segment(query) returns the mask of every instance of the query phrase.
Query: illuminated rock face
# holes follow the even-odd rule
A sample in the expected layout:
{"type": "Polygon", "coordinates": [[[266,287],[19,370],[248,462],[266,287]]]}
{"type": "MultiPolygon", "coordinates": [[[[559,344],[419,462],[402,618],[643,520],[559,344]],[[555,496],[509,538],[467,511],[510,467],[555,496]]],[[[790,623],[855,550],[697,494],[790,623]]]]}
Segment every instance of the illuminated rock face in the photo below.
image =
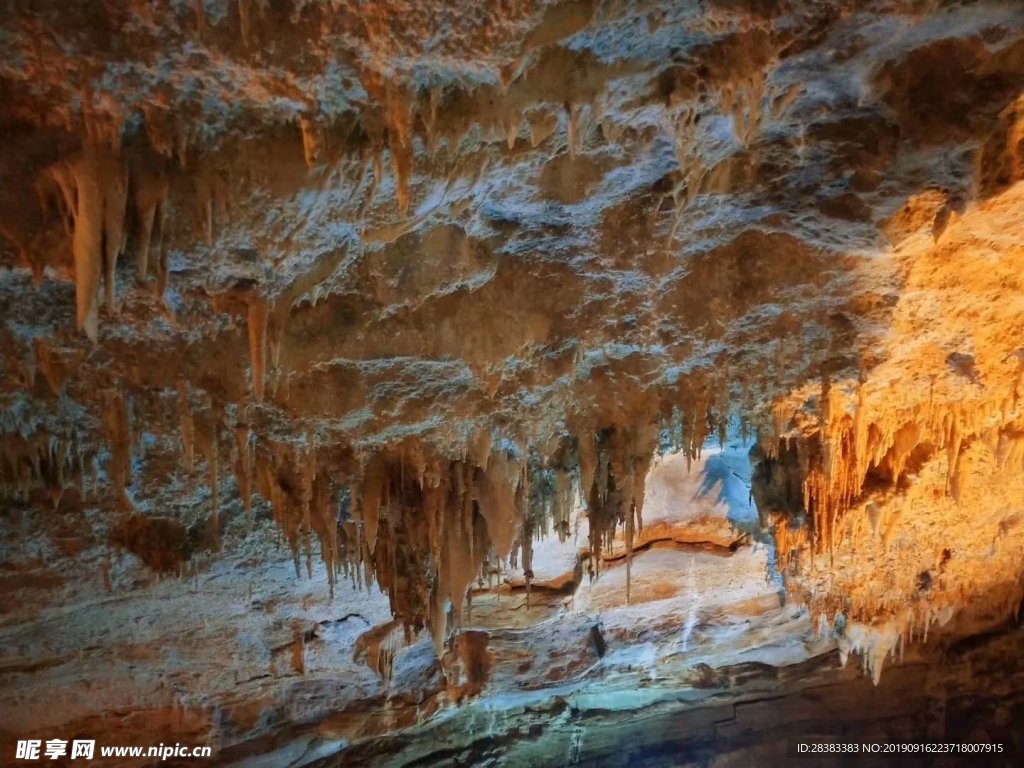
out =
{"type": "Polygon", "coordinates": [[[1,381],[0,740],[82,731],[115,743],[212,742],[221,761],[385,761],[400,750],[430,762],[664,764],[672,754],[721,755],[740,764],[781,759],[773,717],[819,730],[853,718],[869,733],[926,735],[1011,734],[1021,712],[1014,630],[1024,555],[1024,10],[1015,2],[507,2],[81,2],[6,2],[0,15],[0,309],[4,318],[1,381]],[[836,707],[822,714],[805,691],[821,688],[836,707]],[[774,714],[763,702],[772,686],[784,696],[774,714]],[[909,693],[912,667],[928,684],[909,693]]]}

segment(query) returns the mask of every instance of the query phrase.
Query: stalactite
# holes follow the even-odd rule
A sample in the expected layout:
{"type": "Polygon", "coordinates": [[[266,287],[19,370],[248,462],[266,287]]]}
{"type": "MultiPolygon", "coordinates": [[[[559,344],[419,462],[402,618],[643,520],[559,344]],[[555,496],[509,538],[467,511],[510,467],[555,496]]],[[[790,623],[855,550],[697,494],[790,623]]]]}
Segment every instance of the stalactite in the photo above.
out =
{"type": "MultiPolygon", "coordinates": [[[[395,179],[395,193],[399,214],[404,217],[407,213],[410,199],[410,182],[413,158],[413,140],[411,107],[413,100],[411,95],[391,81],[382,81],[378,75],[367,73],[364,79],[364,86],[371,95],[379,98],[384,107],[384,121],[386,126],[390,160],[395,179]]],[[[379,180],[377,158],[375,158],[375,179],[379,180]]]]}
{"type": "Polygon", "coordinates": [[[362,205],[360,207],[358,215],[359,219],[364,219],[367,212],[373,204],[383,176],[383,165],[379,147],[374,147],[371,152],[370,161],[372,175],[372,179],[362,205]]]}
{"type": "Polygon", "coordinates": [[[243,425],[239,425],[234,429],[236,450],[235,471],[236,482],[242,502],[247,525],[250,529],[252,522],[253,455],[252,444],[252,433],[250,427],[243,425]]]}
{"type": "Polygon", "coordinates": [[[571,474],[567,471],[555,471],[555,494],[552,507],[552,519],[559,541],[564,543],[568,539],[570,531],[570,519],[573,511],[574,499],[574,492],[571,474]]]}
{"type": "Polygon", "coordinates": [[[300,481],[301,527],[306,560],[307,577],[312,579],[312,548],[310,538],[312,528],[311,513],[311,507],[313,502],[314,486],[317,475],[315,446],[308,435],[305,447],[302,451],[297,450],[295,460],[300,481]]]}
{"type": "Polygon", "coordinates": [[[99,284],[104,281],[108,309],[116,311],[115,271],[118,256],[124,245],[124,228],[128,183],[125,165],[110,146],[88,141],[78,159],[48,168],[48,177],[57,188],[71,232],[76,292],[76,326],[95,342],[98,331],[99,284]]]}
{"type": "Polygon", "coordinates": [[[362,517],[365,539],[370,553],[373,554],[376,547],[381,508],[386,502],[386,468],[379,459],[374,458],[363,471],[361,503],[359,507],[362,517]]]}
{"type": "Polygon", "coordinates": [[[327,570],[330,596],[334,598],[339,557],[338,524],[335,505],[327,479],[324,474],[318,472],[315,478],[311,501],[311,524],[320,544],[322,559],[327,570]]]}
{"type": "Polygon", "coordinates": [[[248,48],[250,40],[251,28],[252,0],[238,0],[238,7],[240,34],[242,41],[244,47],[248,48]]]}
{"type": "Polygon", "coordinates": [[[408,146],[392,144],[390,154],[391,163],[395,178],[396,198],[399,214],[403,216],[407,215],[410,198],[410,183],[412,160],[412,149],[408,146]]]}
{"type": "Polygon", "coordinates": [[[178,381],[178,409],[180,434],[183,462],[186,472],[191,473],[194,468],[194,455],[195,433],[193,414],[189,394],[189,387],[186,381],[178,381]]]}
{"type": "Polygon", "coordinates": [[[856,409],[852,418],[843,407],[837,394],[831,387],[823,387],[821,425],[815,447],[803,441],[798,443],[806,470],[804,485],[804,506],[813,516],[817,552],[831,550],[841,534],[843,516],[861,493],[868,473],[881,471],[894,486],[907,472],[907,463],[919,446],[932,446],[937,450],[944,450],[946,458],[946,491],[951,494],[962,485],[960,475],[969,465],[960,461],[967,436],[984,436],[988,430],[983,426],[988,416],[985,406],[978,406],[968,413],[957,403],[946,405],[926,405],[868,416],[868,406],[863,389],[858,393],[856,409]]]}
{"type": "Polygon", "coordinates": [[[220,448],[217,434],[220,426],[218,414],[212,413],[206,429],[202,430],[200,440],[201,450],[206,457],[207,482],[210,486],[210,520],[215,535],[220,536],[220,448]]]}
{"type": "MultiPolygon", "coordinates": [[[[299,482],[298,519],[305,515],[307,495],[309,526],[317,536],[330,575],[340,563],[346,573],[356,573],[359,560],[368,566],[367,584],[373,576],[389,599],[393,613],[409,631],[429,628],[439,657],[449,634],[460,627],[471,584],[479,578],[486,560],[507,556],[521,530],[524,494],[522,460],[510,450],[483,450],[491,444],[485,435],[460,459],[444,458],[417,442],[408,442],[367,456],[355,485],[349,493],[351,522],[338,526],[327,478],[310,468],[299,482]]],[[[308,458],[298,462],[313,467],[308,458]]]]}
{"type": "Polygon", "coordinates": [[[301,578],[300,559],[300,539],[302,523],[301,500],[294,495],[300,481],[297,475],[294,463],[294,454],[290,447],[271,444],[262,446],[262,450],[256,450],[254,462],[256,485],[261,495],[270,502],[274,521],[286,538],[292,556],[296,578],[301,578]]]}
{"type": "Polygon", "coordinates": [[[481,514],[486,522],[491,544],[497,553],[506,553],[510,551],[519,522],[520,516],[515,497],[522,469],[522,463],[503,452],[490,454],[489,462],[485,457],[484,470],[476,481],[474,492],[481,514]]]}
{"type": "Polygon", "coordinates": [[[435,86],[429,89],[427,96],[427,104],[418,111],[424,126],[427,152],[431,157],[435,156],[439,137],[437,127],[438,108],[441,100],[441,89],[435,86]]]}
{"type": "Polygon", "coordinates": [[[170,312],[170,306],[165,299],[170,272],[167,256],[167,242],[164,234],[166,210],[166,205],[162,204],[157,207],[154,217],[154,231],[159,231],[160,235],[155,251],[156,261],[154,266],[153,258],[149,258],[149,269],[156,274],[156,282],[152,289],[155,296],[162,300],[166,309],[170,312]]]}
{"type": "Polygon", "coordinates": [[[881,677],[886,659],[892,656],[904,637],[908,621],[907,617],[903,616],[894,620],[880,623],[871,627],[856,623],[849,624],[844,631],[840,645],[841,659],[844,665],[848,654],[852,652],[861,654],[864,672],[869,675],[876,686],[880,683],[881,677]]]}
{"type": "Polygon", "coordinates": [[[570,157],[574,157],[580,152],[582,145],[580,122],[580,114],[581,108],[577,105],[566,104],[567,122],[567,144],[570,157]]]}
{"type": "Polygon", "coordinates": [[[353,654],[353,660],[357,662],[365,662],[368,667],[376,672],[382,679],[386,683],[390,682],[392,676],[394,657],[401,648],[408,644],[408,639],[400,621],[390,621],[369,630],[357,638],[353,654]]]}
{"type": "Polygon", "coordinates": [[[316,125],[310,117],[306,116],[302,116],[299,121],[302,138],[304,158],[308,169],[312,169],[316,166],[320,152],[320,143],[318,138],[316,125]]]}
{"type": "Polygon", "coordinates": [[[526,605],[529,609],[531,602],[531,593],[533,578],[533,551],[532,546],[534,529],[533,520],[529,508],[529,492],[526,480],[526,471],[521,486],[522,492],[519,497],[519,508],[524,520],[520,535],[521,566],[523,571],[526,590],[526,605]]]}
{"type": "Polygon", "coordinates": [[[541,110],[536,110],[528,114],[527,119],[528,123],[531,147],[536,148],[557,130],[559,123],[557,112],[551,113],[541,110]]]}
{"type": "Polygon", "coordinates": [[[127,203],[128,179],[125,167],[119,159],[108,157],[101,164],[101,185],[103,192],[104,218],[103,232],[104,250],[103,258],[105,277],[105,288],[106,304],[109,311],[115,314],[119,311],[116,299],[116,267],[119,255],[124,248],[125,232],[124,227],[127,203]]]}
{"type": "Polygon", "coordinates": [[[86,474],[85,469],[85,452],[80,437],[76,434],[75,438],[77,462],[77,478],[80,497],[84,503],[88,497],[88,491],[86,474]]]}
{"type": "Polygon", "coordinates": [[[58,397],[63,390],[68,371],[63,362],[47,340],[38,337],[34,342],[34,357],[37,370],[42,373],[53,394],[58,397]]]}
{"type": "Polygon", "coordinates": [[[596,460],[595,452],[594,434],[588,431],[577,437],[579,468],[580,466],[580,487],[581,503],[585,505],[589,503],[590,492],[594,482],[596,460]]]}
{"type": "Polygon", "coordinates": [[[211,491],[211,522],[216,533],[220,534],[220,514],[219,491],[219,466],[220,462],[217,436],[216,431],[216,425],[214,425],[210,448],[210,456],[208,460],[208,481],[211,491]]]}
{"type": "Polygon", "coordinates": [[[214,198],[212,189],[208,189],[200,193],[199,197],[204,226],[203,229],[205,237],[205,241],[207,245],[212,245],[214,241],[214,198]]]}
{"type": "Polygon", "coordinates": [[[293,632],[293,637],[291,659],[291,667],[298,675],[304,675],[306,670],[305,661],[305,634],[301,626],[296,626],[293,632]]]}
{"type": "MultiPolygon", "coordinates": [[[[437,574],[441,588],[440,598],[451,603],[452,625],[449,631],[461,627],[461,617],[467,590],[479,573],[487,547],[486,538],[486,525],[480,517],[474,514],[474,505],[471,488],[473,468],[461,462],[453,462],[450,467],[451,477],[447,503],[443,507],[444,522],[441,540],[434,545],[441,555],[437,574]]],[[[440,655],[438,630],[445,631],[440,626],[431,628],[435,633],[435,644],[440,655]]]]}
{"type": "MultiPolygon", "coordinates": [[[[281,372],[281,357],[282,341],[292,301],[288,296],[275,298],[269,305],[269,315],[266,333],[266,344],[268,363],[270,373],[269,378],[276,395],[279,383],[282,379],[281,372]]],[[[284,380],[287,387],[287,380],[285,376],[284,380]]],[[[298,295],[294,291],[291,296],[298,295]]]]}
{"type": "Polygon", "coordinates": [[[510,150],[514,148],[518,136],[521,118],[518,112],[516,112],[511,114],[507,120],[506,141],[507,145],[510,150]]]}
{"type": "Polygon", "coordinates": [[[877,681],[886,660],[912,640],[922,640],[931,624],[974,600],[990,615],[1003,615],[1015,605],[1009,593],[1004,604],[995,599],[1003,593],[980,579],[978,566],[965,554],[974,539],[984,543],[986,567],[994,573],[1011,568],[1022,551],[1015,519],[994,511],[1019,505],[1023,451],[1017,445],[1022,433],[1012,404],[1017,372],[1009,360],[1001,370],[988,372],[985,388],[963,383],[963,373],[933,374],[914,398],[894,398],[890,380],[873,383],[863,370],[856,381],[822,381],[817,420],[793,404],[777,403],[777,421],[772,460],[789,462],[802,484],[802,503],[771,518],[779,563],[789,592],[808,605],[813,615],[829,618],[841,611],[846,622],[844,653],[860,652],[867,672],[877,681]],[[825,569],[814,561],[814,554],[827,551],[835,556],[825,569]],[[812,524],[800,525],[803,511],[812,524]]]}
{"type": "Polygon", "coordinates": [[[250,300],[248,307],[248,316],[247,320],[250,356],[250,363],[253,399],[257,402],[261,402],[264,398],[266,374],[268,323],[271,312],[267,299],[262,296],[256,296],[250,300]]]}
{"type": "MultiPolygon", "coordinates": [[[[149,169],[137,168],[132,174],[133,196],[133,206],[138,224],[137,241],[135,246],[136,256],[136,279],[141,284],[145,284],[151,271],[151,249],[156,248],[159,255],[163,246],[164,213],[169,187],[168,179],[164,173],[152,173],[149,169]]],[[[156,271],[159,275],[164,269],[162,258],[158,258],[156,271]]]]}
{"type": "Polygon", "coordinates": [[[102,212],[103,208],[102,195],[97,179],[90,173],[82,173],[80,178],[75,179],[75,190],[69,193],[65,192],[65,197],[75,201],[72,211],[74,223],[73,248],[75,271],[77,314],[77,325],[80,331],[84,329],[91,340],[95,341],[97,335],[98,313],[97,301],[102,263],[102,212]]]}
{"type": "MultiPolygon", "coordinates": [[[[608,427],[598,434],[597,475],[589,492],[588,513],[592,576],[598,576],[603,552],[611,548],[617,526],[622,523],[624,527],[627,603],[631,596],[632,559],[635,533],[642,528],[642,515],[645,481],[656,451],[659,432],[656,422],[645,426],[608,427]]],[[[581,452],[581,475],[583,465],[581,452]]]]}
{"type": "Polygon", "coordinates": [[[201,39],[203,37],[206,31],[206,13],[204,0],[193,0],[193,7],[196,19],[196,27],[198,35],[201,39]]]}
{"type": "Polygon", "coordinates": [[[196,438],[200,451],[207,463],[207,481],[211,495],[210,525],[214,535],[219,538],[220,532],[219,478],[220,461],[219,440],[219,431],[221,416],[218,406],[214,405],[207,411],[197,423],[196,438]]]}
{"type": "Polygon", "coordinates": [[[81,466],[84,460],[84,453],[80,451],[72,434],[57,435],[44,431],[15,432],[8,429],[0,432],[0,498],[27,500],[31,491],[37,488],[44,490],[56,506],[67,487],[82,483],[81,466]]]}
{"type": "Polygon", "coordinates": [[[129,411],[127,398],[121,390],[106,393],[102,419],[105,435],[110,445],[111,461],[108,471],[118,504],[122,509],[131,510],[132,506],[127,495],[127,487],[131,480],[131,465],[132,461],[131,450],[131,427],[129,421],[129,411]]]}

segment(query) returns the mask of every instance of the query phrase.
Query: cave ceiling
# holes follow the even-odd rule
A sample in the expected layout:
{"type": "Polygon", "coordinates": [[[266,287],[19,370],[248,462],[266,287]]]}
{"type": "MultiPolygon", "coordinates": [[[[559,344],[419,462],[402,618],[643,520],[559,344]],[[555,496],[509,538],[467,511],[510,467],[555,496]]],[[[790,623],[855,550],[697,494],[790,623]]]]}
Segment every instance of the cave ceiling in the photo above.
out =
{"type": "MultiPolygon", "coordinates": [[[[796,636],[792,605],[818,638],[801,643],[802,660],[830,650],[862,656],[868,679],[880,683],[883,663],[971,605],[982,624],[1001,621],[1019,606],[1024,530],[1024,10],[1018,2],[922,0],[597,0],[559,1],[303,0],[0,0],[0,480],[6,589],[0,605],[0,641],[10,659],[79,657],[78,682],[91,679],[81,648],[121,648],[118,630],[88,625],[27,651],[52,615],[126,596],[107,621],[177,620],[168,603],[179,589],[204,628],[190,630],[188,669],[205,669],[204,644],[250,647],[224,592],[201,604],[201,581],[231,583],[250,623],[254,605],[321,606],[315,616],[278,610],[262,639],[270,662],[236,654],[234,674],[271,664],[274,681],[316,677],[305,646],[336,636],[360,674],[346,706],[406,687],[429,699],[375,724],[337,717],[328,730],[347,744],[428,720],[444,707],[515,687],[516,631],[542,668],[541,648],[572,647],[603,610],[608,636],[628,635],[638,604],[747,582],[721,616],[781,600],[767,625],[796,636]],[[359,633],[329,617],[344,600],[358,601],[359,633]],[[675,519],[672,493],[705,510],[675,519]],[[718,502],[700,479],[722,470],[718,502]],[[437,658],[436,679],[416,678],[437,658]]],[[[193,705],[180,721],[231,744],[276,745],[224,679],[174,686],[193,705]]],[[[5,710],[54,683],[14,665],[5,710]]],[[[126,704],[99,699],[53,722],[97,722],[126,704]]],[[[590,673],[569,663],[556,677],[523,670],[533,691],[590,673]]],[[[660,638],[695,620],[685,605],[648,628],[660,638]]],[[[147,713],[167,712],[166,694],[139,689],[132,700],[147,713]]],[[[765,663],[793,663],[780,641],[765,663]]],[[[171,642],[154,629],[134,649],[171,642]]],[[[721,635],[724,659],[747,659],[721,635]]],[[[694,675],[691,660],[666,674],[694,675]]],[[[341,705],[313,692],[324,711],[341,705]]],[[[257,682],[262,697],[285,689],[257,682]]]]}

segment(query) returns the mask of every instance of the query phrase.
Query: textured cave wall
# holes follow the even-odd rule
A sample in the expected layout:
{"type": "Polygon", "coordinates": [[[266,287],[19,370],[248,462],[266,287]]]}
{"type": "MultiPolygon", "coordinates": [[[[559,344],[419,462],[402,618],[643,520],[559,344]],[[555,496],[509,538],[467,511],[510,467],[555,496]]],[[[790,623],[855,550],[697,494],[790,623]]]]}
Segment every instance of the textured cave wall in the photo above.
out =
{"type": "MultiPolygon", "coordinates": [[[[346,744],[429,719],[439,710],[507,687],[516,652],[495,653],[496,632],[535,627],[523,653],[580,642],[594,614],[678,598],[671,621],[697,627],[692,601],[732,567],[780,580],[785,599],[807,613],[782,633],[821,632],[800,654],[808,659],[830,642],[863,657],[870,678],[966,605],[980,606],[965,635],[1015,617],[1024,551],[1024,308],[1021,298],[1024,186],[1024,13],[1017,3],[879,0],[759,2],[318,2],[250,0],[63,2],[0,1],[0,218],[2,601],[6,713],[64,679],[89,682],[43,722],[87,724],[136,738],[166,727],[257,750],[276,746],[275,736],[342,711],[323,732],[346,744]],[[716,444],[726,457],[753,447],[756,514],[736,500],[700,519],[667,513],[652,465],[710,476],[705,453],[716,444]],[[94,672],[118,654],[149,674],[142,683],[88,698],[94,672]],[[129,632],[81,617],[94,606],[114,606],[129,632]],[[566,637],[542,629],[560,610],[576,619],[566,637]],[[356,664],[344,694],[323,669],[356,664]],[[202,648],[234,649],[219,670],[202,648]],[[345,654],[307,658],[318,642],[345,654]],[[74,625],[66,639],[49,628],[59,620],[74,625]],[[181,644],[169,628],[188,614],[181,644]],[[722,570],[684,556],[720,558],[722,570]]],[[[690,508],[714,489],[681,481],[690,508]]],[[[774,627],[769,597],[753,593],[759,619],[774,627]]],[[[540,661],[518,674],[553,686],[540,661]]],[[[585,663],[562,676],[597,674],[585,663]]]]}

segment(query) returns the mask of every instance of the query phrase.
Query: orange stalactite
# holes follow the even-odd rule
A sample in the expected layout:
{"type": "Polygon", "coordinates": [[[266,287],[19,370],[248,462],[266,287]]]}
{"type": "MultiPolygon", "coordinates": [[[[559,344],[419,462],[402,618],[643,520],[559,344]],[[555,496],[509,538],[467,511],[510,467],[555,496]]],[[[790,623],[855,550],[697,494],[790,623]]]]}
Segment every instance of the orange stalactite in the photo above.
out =
{"type": "Polygon", "coordinates": [[[104,432],[110,446],[111,458],[108,470],[116,496],[118,506],[125,510],[131,510],[132,506],[127,495],[127,487],[131,480],[131,465],[132,461],[131,448],[131,430],[128,401],[123,391],[117,390],[107,394],[105,407],[102,416],[104,432]]]}
{"type": "Polygon", "coordinates": [[[253,398],[257,403],[263,400],[265,389],[268,349],[268,327],[271,310],[267,299],[260,295],[251,299],[248,306],[247,324],[250,358],[250,364],[253,398]]]}
{"type": "Polygon", "coordinates": [[[243,505],[247,526],[251,527],[252,519],[253,460],[252,439],[252,433],[250,428],[246,426],[237,426],[234,431],[236,456],[234,466],[236,481],[243,505]]]}

